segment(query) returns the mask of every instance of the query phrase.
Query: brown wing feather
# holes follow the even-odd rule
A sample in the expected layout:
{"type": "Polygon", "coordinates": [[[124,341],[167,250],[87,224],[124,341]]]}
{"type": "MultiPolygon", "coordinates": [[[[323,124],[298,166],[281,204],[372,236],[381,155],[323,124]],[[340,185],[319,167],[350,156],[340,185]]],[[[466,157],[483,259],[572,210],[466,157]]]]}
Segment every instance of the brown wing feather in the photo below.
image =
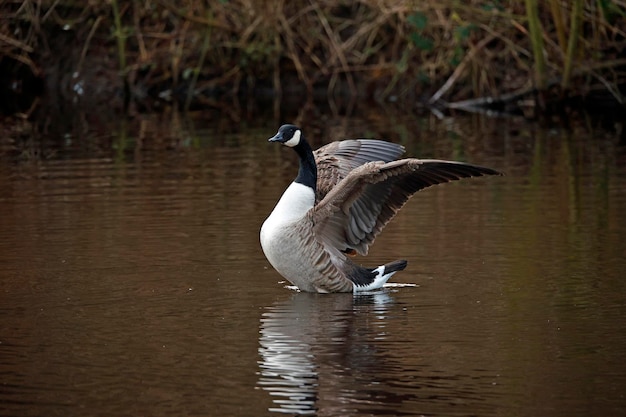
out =
{"type": "Polygon", "coordinates": [[[372,162],[362,165],[351,172],[315,207],[313,215],[316,236],[328,247],[343,251],[355,250],[362,255],[366,255],[370,245],[385,226],[414,193],[429,186],[465,178],[488,175],[503,175],[498,172],[488,168],[457,162],[434,160],[404,159],[390,162],[372,162]]]}
{"type": "Polygon", "coordinates": [[[385,141],[368,139],[354,139],[352,140],[347,140],[332,142],[318,149],[314,153],[318,171],[316,202],[321,201],[326,195],[331,190],[354,169],[368,162],[375,161],[380,161],[387,162],[395,160],[403,154],[404,150],[403,146],[385,141]]]}

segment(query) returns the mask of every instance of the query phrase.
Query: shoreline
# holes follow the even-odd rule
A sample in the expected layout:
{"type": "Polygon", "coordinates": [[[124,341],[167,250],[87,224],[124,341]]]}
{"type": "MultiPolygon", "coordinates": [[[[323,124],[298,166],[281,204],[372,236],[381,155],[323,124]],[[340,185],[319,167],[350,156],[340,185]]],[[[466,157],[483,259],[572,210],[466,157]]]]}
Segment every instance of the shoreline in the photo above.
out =
{"type": "Polygon", "coordinates": [[[87,100],[125,110],[131,103],[147,109],[175,103],[185,109],[210,105],[213,101],[297,94],[308,99],[324,96],[398,103],[444,112],[455,109],[467,111],[493,111],[524,115],[531,118],[601,107],[619,111],[626,107],[626,12],[613,2],[607,2],[603,10],[579,0],[566,7],[555,0],[544,3],[503,1],[496,5],[472,0],[461,5],[450,0],[420,5],[407,1],[385,2],[369,1],[338,3],[324,0],[286,3],[276,0],[264,2],[231,1],[217,2],[209,7],[199,1],[104,2],[90,5],[68,1],[44,2],[39,10],[28,2],[6,1],[1,8],[6,24],[0,28],[0,54],[0,93],[6,99],[3,114],[29,113],[29,103],[44,93],[71,102],[87,100]]]}

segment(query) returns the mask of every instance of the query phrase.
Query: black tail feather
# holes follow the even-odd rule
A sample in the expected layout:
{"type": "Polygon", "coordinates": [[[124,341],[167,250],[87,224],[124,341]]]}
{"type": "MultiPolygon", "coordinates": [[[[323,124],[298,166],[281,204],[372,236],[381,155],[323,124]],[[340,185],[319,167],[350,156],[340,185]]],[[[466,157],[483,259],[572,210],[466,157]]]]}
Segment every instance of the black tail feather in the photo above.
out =
{"type": "Polygon", "coordinates": [[[405,260],[397,260],[392,262],[385,264],[385,274],[398,271],[401,271],[405,269],[407,265],[407,261],[405,260]]]}
{"type": "MultiPolygon", "coordinates": [[[[361,286],[365,286],[371,284],[375,279],[377,275],[376,269],[380,267],[370,268],[361,267],[355,265],[354,269],[353,269],[351,274],[349,274],[349,279],[357,285],[361,286]]],[[[397,260],[392,262],[391,262],[384,265],[384,275],[394,272],[400,271],[405,269],[407,265],[407,260],[397,260]]]]}

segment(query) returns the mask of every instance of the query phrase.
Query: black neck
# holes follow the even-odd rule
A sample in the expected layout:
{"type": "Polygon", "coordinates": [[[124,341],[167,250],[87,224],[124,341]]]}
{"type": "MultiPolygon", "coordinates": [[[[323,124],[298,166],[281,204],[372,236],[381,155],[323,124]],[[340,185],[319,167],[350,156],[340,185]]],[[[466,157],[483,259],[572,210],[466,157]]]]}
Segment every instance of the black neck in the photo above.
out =
{"type": "Polygon", "coordinates": [[[316,192],[317,172],[317,168],[312,150],[307,141],[302,137],[300,142],[294,149],[300,157],[299,171],[297,176],[295,182],[311,187],[316,192]]]}

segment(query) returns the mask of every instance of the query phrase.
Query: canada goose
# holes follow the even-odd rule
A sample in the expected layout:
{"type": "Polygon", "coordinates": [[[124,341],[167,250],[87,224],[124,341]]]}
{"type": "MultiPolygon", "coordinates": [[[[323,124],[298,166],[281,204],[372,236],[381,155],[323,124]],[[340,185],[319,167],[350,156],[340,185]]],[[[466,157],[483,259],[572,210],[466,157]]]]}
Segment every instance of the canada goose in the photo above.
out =
{"type": "Polygon", "coordinates": [[[285,191],[273,210],[261,227],[260,240],[263,251],[269,262],[279,273],[302,291],[323,293],[368,291],[381,288],[392,275],[406,267],[407,260],[398,260],[373,268],[361,267],[347,257],[356,253],[366,256],[370,244],[397,212],[414,193],[428,186],[469,177],[503,174],[491,169],[459,162],[410,158],[397,159],[404,151],[403,146],[379,140],[361,139],[332,142],[313,152],[299,127],[287,124],[280,127],[278,131],[269,141],[280,143],[295,150],[299,157],[299,170],[296,178],[285,191]]]}

